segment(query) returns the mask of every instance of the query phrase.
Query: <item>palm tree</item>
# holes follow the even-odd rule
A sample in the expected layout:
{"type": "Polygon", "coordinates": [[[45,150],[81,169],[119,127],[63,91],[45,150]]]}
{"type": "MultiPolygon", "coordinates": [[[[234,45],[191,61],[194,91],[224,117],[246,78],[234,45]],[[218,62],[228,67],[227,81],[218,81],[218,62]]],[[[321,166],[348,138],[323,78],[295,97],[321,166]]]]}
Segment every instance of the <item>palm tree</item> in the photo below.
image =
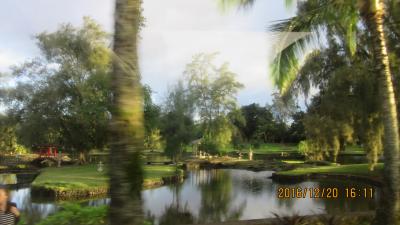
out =
{"type": "Polygon", "coordinates": [[[111,200],[109,214],[110,225],[126,225],[143,224],[143,216],[141,195],[141,191],[143,180],[143,172],[140,161],[140,153],[143,148],[144,131],[143,122],[143,103],[138,60],[137,45],[140,27],[142,23],[141,8],[141,0],[116,0],[115,17],[115,29],[113,47],[114,52],[113,57],[112,83],[113,99],[112,121],[110,125],[111,132],[110,143],[111,152],[110,153],[109,171],[110,179],[110,194],[111,200]]]}
{"type": "MultiPolygon", "coordinates": [[[[312,46],[315,46],[316,41],[328,32],[345,34],[349,53],[354,53],[357,45],[357,37],[356,33],[357,27],[361,21],[369,33],[370,38],[373,43],[374,70],[380,81],[380,90],[382,102],[382,112],[385,132],[384,145],[384,156],[385,160],[384,175],[384,180],[385,184],[382,210],[378,211],[379,224],[398,224],[396,217],[400,207],[399,183],[399,140],[397,110],[389,58],[388,54],[383,22],[385,14],[385,5],[384,0],[309,0],[305,1],[298,1],[299,6],[297,16],[279,22],[273,25],[271,30],[278,32],[312,32],[309,34],[292,42],[279,53],[272,63],[272,73],[275,83],[283,94],[288,91],[296,77],[301,66],[301,59],[312,46]]],[[[239,2],[243,5],[254,2],[251,0],[243,0],[239,2]]],[[[236,0],[220,0],[223,1],[238,1],[236,0]]],[[[293,3],[293,1],[285,1],[288,3],[293,3]]],[[[288,34],[282,38],[288,38],[288,34]]]]}
{"type": "Polygon", "coordinates": [[[396,216],[399,212],[400,207],[399,170],[399,141],[397,109],[391,71],[383,22],[385,12],[383,0],[370,0],[360,3],[360,13],[365,22],[366,26],[370,33],[373,44],[373,52],[375,60],[375,71],[380,80],[380,90],[382,102],[383,121],[385,134],[384,143],[384,156],[385,160],[384,175],[385,186],[383,190],[384,194],[383,200],[384,202],[384,208],[381,208],[378,219],[385,224],[400,224],[396,216]]]}

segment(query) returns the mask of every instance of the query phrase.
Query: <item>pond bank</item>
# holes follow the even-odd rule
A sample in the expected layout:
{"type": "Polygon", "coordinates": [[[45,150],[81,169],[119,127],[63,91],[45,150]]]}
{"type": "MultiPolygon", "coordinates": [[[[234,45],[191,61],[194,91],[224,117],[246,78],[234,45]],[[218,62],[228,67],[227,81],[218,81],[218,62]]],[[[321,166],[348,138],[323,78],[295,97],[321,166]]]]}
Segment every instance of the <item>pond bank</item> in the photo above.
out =
{"type": "Polygon", "coordinates": [[[378,164],[374,171],[370,171],[368,168],[368,164],[352,164],[354,165],[332,166],[322,166],[311,168],[301,168],[290,170],[277,172],[273,174],[271,178],[275,181],[282,183],[296,183],[308,180],[323,179],[348,179],[362,182],[370,184],[378,187],[382,186],[383,181],[382,178],[383,164],[378,164]]]}
{"type": "Polygon", "coordinates": [[[289,170],[297,167],[294,165],[275,160],[267,160],[269,161],[261,160],[242,160],[226,157],[221,158],[207,159],[194,159],[188,160],[184,162],[184,167],[188,169],[241,169],[248,170],[256,172],[261,171],[276,171],[289,170]]]}
{"type": "Polygon", "coordinates": [[[321,215],[300,216],[286,217],[275,218],[261,219],[248,220],[238,221],[230,221],[215,223],[199,224],[202,225],[271,225],[294,224],[305,224],[312,225],[325,224],[348,225],[353,225],[366,224],[362,222],[371,222],[375,214],[374,210],[369,212],[359,212],[347,213],[332,215],[321,214],[321,215]],[[325,223],[329,221],[331,223],[325,223]]]}
{"type": "MultiPolygon", "coordinates": [[[[84,166],[74,166],[58,168],[49,168],[43,169],[41,173],[32,184],[31,192],[33,196],[40,198],[58,200],[76,200],[107,196],[109,189],[107,171],[99,172],[96,169],[96,165],[86,165],[84,166]]],[[[149,189],[176,182],[180,182],[183,180],[184,174],[182,170],[177,169],[173,166],[144,166],[145,177],[143,184],[143,189],[149,189]]]]}
{"type": "Polygon", "coordinates": [[[0,184],[5,185],[9,188],[14,189],[20,188],[29,187],[30,185],[40,173],[38,170],[31,168],[4,168],[0,169],[0,184]]]}

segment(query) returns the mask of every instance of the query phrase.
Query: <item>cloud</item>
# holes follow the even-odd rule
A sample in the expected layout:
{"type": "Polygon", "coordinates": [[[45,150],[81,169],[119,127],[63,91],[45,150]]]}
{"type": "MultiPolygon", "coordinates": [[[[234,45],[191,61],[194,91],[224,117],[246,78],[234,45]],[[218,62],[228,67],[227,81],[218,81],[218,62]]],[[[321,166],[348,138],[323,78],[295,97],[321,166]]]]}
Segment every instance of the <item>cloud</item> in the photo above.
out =
{"type": "MultiPolygon", "coordinates": [[[[202,52],[220,52],[218,59],[220,63],[226,61],[230,63],[231,70],[238,74],[238,80],[246,85],[246,89],[242,90],[238,96],[241,104],[247,104],[255,101],[263,104],[270,100],[270,93],[273,88],[268,77],[268,60],[271,43],[268,36],[265,32],[268,24],[272,21],[286,18],[291,15],[285,10],[283,1],[274,1],[258,0],[253,7],[246,10],[236,10],[222,11],[218,6],[218,0],[144,0],[143,4],[146,23],[141,35],[142,39],[140,45],[140,62],[143,81],[148,84],[157,92],[156,97],[160,102],[167,88],[168,84],[172,84],[180,77],[185,66],[191,59],[193,55],[202,52]]],[[[4,71],[10,65],[22,62],[37,55],[38,51],[32,38],[34,34],[45,31],[54,31],[60,23],[71,23],[75,25],[81,25],[83,16],[90,16],[100,23],[109,32],[113,31],[113,22],[114,0],[43,0],[27,1],[1,0],[0,7],[0,71],[4,71]]]]}
{"type": "MultiPolygon", "coordinates": [[[[237,79],[245,85],[245,89],[240,92],[250,92],[254,94],[261,94],[268,95],[268,90],[272,90],[272,85],[268,77],[268,62],[269,42],[268,33],[260,32],[209,31],[184,30],[186,31],[152,32],[144,32],[140,51],[143,80],[146,83],[152,84],[153,88],[162,92],[166,90],[166,83],[172,84],[181,77],[186,64],[190,62],[193,55],[203,52],[207,53],[218,52],[217,62],[221,64],[228,61],[231,70],[237,74],[237,79]]],[[[252,97],[246,94],[246,98],[252,97]]],[[[250,102],[242,98],[243,101],[250,102]]]]}
{"type": "Polygon", "coordinates": [[[46,31],[50,32],[56,30],[59,25],[63,23],[71,23],[75,25],[81,25],[83,16],[89,16],[93,18],[103,26],[107,31],[112,32],[112,20],[114,0],[86,0],[82,1],[78,0],[44,0],[26,1],[2,0],[0,4],[0,53],[3,58],[0,59],[0,71],[4,71],[4,67],[10,65],[20,63],[21,59],[27,59],[35,57],[39,52],[35,45],[34,35],[46,31]]]}

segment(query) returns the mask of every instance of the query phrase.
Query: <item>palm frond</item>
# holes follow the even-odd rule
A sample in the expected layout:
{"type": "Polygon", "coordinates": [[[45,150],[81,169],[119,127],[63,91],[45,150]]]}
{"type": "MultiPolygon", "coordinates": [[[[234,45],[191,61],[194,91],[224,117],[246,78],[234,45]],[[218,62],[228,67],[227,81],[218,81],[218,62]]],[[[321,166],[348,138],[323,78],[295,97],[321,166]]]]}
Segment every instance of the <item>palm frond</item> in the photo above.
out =
{"type": "Polygon", "coordinates": [[[300,2],[298,6],[298,11],[297,16],[284,20],[277,21],[269,27],[269,31],[278,32],[282,37],[279,42],[287,41],[289,35],[293,35],[293,32],[310,32],[309,34],[295,40],[277,53],[270,66],[272,78],[275,84],[283,94],[288,91],[291,84],[296,78],[298,71],[307,52],[316,47],[321,45],[321,37],[324,37],[326,28],[332,26],[334,27],[339,25],[346,27],[346,41],[351,52],[355,52],[356,41],[357,17],[351,0],[347,2],[339,1],[319,0],[314,1],[300,2]],[[351,17],[348,19],[349,12],[351,17]]]}
{"type": "MultiPolygon", "coordinates": [[[[279,38],[279,42],[275,47],[278,51],[276,56],[273,60],[270,66],[271,68],[271,76],[274,83],[282,93],[287,92],[290,85],[295,79],[297,75],[299,68],[301,64],[301,57],[305,55],[308,49],[312,46],[316,45],[318,41],[318,32],[314,33],[310,33],[305,35],[301,35],[297,38],[289,37],[297,34],[295,33],[300,29],[308,31],[302,27],[294,25],[298,23],[297,19],[299,17],[294,17],[292,18],[281,22],[274,25],[272,29],[274,31],[284,31],[277,34],[277,38],[279,38]]],[[[299,23],[299,24],[303,26],[303,23],[299,23]]]]}
{"type": "Polygon", "coordinates": [[[307,101],[312,85],[315,86],[318,79],[319,79],[321,70],[319,69],[324,65],[319,64],[315,64],[315,62],[320,62],[324,59],[320,50],[314,50],[313,52],[309,53],[305,59],[304,65],[299,70],[297,75],[294,81],[290,85],[285,93],[282,97],[285,98],[289,98],[289,96],[296,97],[303,95],[307,101]]]}

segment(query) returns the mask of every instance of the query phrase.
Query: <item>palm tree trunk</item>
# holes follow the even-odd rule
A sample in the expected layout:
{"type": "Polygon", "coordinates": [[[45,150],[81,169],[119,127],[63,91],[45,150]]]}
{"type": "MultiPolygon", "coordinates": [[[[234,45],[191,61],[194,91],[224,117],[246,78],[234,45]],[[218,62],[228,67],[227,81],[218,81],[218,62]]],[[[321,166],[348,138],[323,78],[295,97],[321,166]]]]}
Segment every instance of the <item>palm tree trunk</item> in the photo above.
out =
{"type": "Polygon", "coordinates": [[[371,35],[374,54],[375,66],[375,70],[380,82],[380,91],[382,103],[382,108],[384,128],[384,160],[385,164],[384,169],[384,180],[385,184],[383,189],[382,206],[378,209],[377,216],[378,223],[389,225],[399,224],[396,216],[399,211],[399,202],[400,198],[399,191],[399,140],[398,121],[396,103],[392,79],[392,75],[390,69],[387,47],[384,31],[383,24],[385,10],[383,0],[369,0],[367,1],[362,1],[361,14],[366,23],[371,35]]]}
{"type": "Polygon", "coordinates": [[[141,0],[116,0],[115,17],[114,49],[113,60],[112,81],[113,101],[111,129],[110,146],[111,150],[110,155],[109,169],[110,181],[110,194],[111,200],[109,214],[109,220],[111,225],[143,225],[143,215],[141,195],[141,191],[143,180],[143,172],[140,160],[140,152],[144,149],[143,105],[142,92],[141,88],[137,49],[138,36],[142,19],[141,14],[141,0]]]}

